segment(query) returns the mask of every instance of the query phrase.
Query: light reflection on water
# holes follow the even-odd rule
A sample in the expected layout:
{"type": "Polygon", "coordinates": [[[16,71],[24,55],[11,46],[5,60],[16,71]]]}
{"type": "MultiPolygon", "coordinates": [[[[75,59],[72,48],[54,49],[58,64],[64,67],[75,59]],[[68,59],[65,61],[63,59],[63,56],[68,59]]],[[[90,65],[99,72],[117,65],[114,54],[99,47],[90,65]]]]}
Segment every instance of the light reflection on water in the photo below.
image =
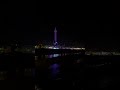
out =
{"type": "Polygon", "coordinates": [[[56,63],[54,65],[53,63],[50,67],[50,70],[52,78],[56,79],[60,71],[60,65],[56,63]]]}
{"type": "Polygon", "coordinates": [[[40,58],[44,59],[45,58],[54,58],[62,56],[65,56],[69,54],[63,53],[61,54],[52,54],[46,55],[42,55],[38,56],[40,55],[36,56],[35,55],[35,60],[38,60],[40,58]]]}
{"type": "Polygon", "coordinates": [[[52,55],[48,55],[47,58],[52,58],[57,57],[62,55],[58,54],[50,54],[52,55]]]}

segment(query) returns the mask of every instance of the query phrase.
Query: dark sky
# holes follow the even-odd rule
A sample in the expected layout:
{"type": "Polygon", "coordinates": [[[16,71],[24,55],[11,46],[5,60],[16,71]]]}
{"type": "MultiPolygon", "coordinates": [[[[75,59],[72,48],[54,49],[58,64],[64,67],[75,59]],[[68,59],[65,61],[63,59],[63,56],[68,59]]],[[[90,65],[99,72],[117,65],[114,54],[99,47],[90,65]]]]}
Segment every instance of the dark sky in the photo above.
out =
{"type": "MultiPolygon", "coordinates": [[[[115,26],[113,22],[112,23],[113,17],[112,19],[113,12],[112,7],[108,7],[112,5],[110,5],[107,7],[103,8],[99,5],[96,4],[95,6],[89,4],[84,4],[84,5],[81,3],[77,5],[70,4],[66,3],[64,5],[59,3],[59,2],[55,4],[53,3],[45,2],[44,4],[40,2],[34,0],[34,1],[25,2],[25,1],[14,1],[2,2],[4,3],[0,5],[1,9],[0,26],[0,40],[3,41],[11,41],[30,42],[47,41],[45,42],[52,41],[53,39],[53,31],[55,26],[57,27],[59,34],[58,38],[59,42],[65,41],[71,42],[71,41],[88,44],[89,45],[98,45],[103,46],[107,45],[111,46],[115,46],[119,44],[117,40],[119,40],[120,39],[116,39],[120,37],[115,30],[118,25],[115,26]]],[[[117,15],[117,12],[113,14],[117,15]]]]}

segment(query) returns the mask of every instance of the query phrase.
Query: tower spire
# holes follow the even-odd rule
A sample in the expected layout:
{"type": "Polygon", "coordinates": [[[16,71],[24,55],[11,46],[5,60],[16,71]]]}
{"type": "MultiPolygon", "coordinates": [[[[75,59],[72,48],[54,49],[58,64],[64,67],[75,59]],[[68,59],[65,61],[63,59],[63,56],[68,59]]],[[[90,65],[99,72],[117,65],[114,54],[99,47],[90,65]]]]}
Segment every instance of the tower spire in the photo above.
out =
{"type": "Polygon", "coordinates": [[[57,46],[58,42],[57,44],[57,30],[55,26],[54,33],[54,46],[57,46]]]}

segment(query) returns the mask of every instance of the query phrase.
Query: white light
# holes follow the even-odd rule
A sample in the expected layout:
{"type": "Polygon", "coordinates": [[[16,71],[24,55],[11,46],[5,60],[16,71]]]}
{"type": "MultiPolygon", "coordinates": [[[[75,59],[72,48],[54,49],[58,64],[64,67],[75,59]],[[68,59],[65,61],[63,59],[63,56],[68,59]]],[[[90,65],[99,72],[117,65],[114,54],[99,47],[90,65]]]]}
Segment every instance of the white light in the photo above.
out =
{"type": "Polygon", "coordinates": [[[53,47],[48,47],[49,49],[53,49],[53,47]]]}
{"type": "Polygon", "coordinates": [[[53,47],[53,49],[58,49],[60,48],[53,47]]]}

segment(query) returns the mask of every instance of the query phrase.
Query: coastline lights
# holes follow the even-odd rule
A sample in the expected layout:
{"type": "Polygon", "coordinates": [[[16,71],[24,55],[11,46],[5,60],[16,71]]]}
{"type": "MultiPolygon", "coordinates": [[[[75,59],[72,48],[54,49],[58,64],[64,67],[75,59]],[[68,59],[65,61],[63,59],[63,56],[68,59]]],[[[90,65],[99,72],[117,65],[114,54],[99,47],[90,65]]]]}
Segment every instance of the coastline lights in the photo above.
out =
{"type": "Polygon", "coordinates": [[[85,50],[85,48],[71,48],[69,49],[76,50],[85,50]]]}
{"type": "Polygon", "coordinates": [[[47,48],[49,49],[60,49],[57,47],[51,46],[49,47],[47,48]]]}

